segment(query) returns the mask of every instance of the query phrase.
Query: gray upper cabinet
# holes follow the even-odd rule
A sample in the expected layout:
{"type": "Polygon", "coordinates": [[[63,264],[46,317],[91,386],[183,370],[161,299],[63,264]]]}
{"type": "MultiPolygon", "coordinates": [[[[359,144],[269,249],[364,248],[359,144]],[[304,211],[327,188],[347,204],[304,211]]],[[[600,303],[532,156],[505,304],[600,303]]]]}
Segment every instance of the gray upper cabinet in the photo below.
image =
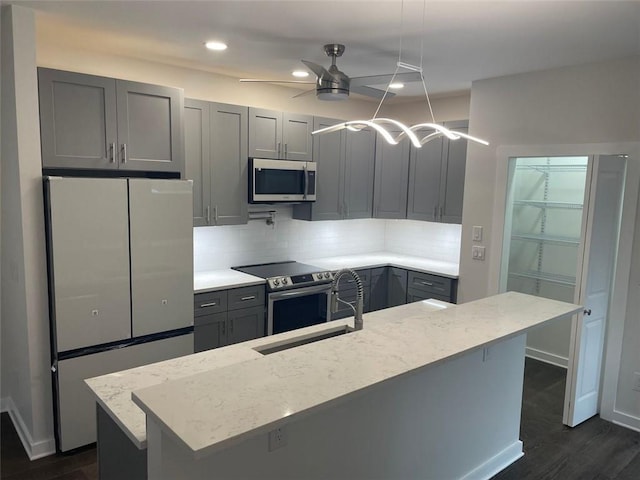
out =
{"type": "Polygon", "coordinates": [[[206,102],[197,100],[187,99],[185,103],[185,135],[186,177],[193,180],[194,202],[194,226],[246,224],[248,220],[247,203],[247,141],[248,137],[247,126],[248,107],[206,102]]]}
{"type": "Polygon", "coordinates": [[[345,213],[344,218],[354,219],[359,218],[368,218],[372,217],[374,170],[376,143],[375,131],[369,129],[365,129],[358,132],[346,131],[345,179],[345,189],[344,193],[345,203],[345,213]]]}
{"type": "Polygon", "coordinates": [[[249,156],[260,158],[283,159],[307,161],[312,161],[312,138],[311,134],[313,123],[313,117],[309,115],[295,114],[250,107],[249,112],[249,156]]]}
{"type": "MultiPolygon", "coordinates": [[[[343,218],[343,212],[345,137],[345,130],[319,135],[313,139],[313,156],[317,165],[316,201],[294,206],[293,217],[297,219],[312,220],[337,220],[343,218]]],[[[337,124],[339,120],[314,117],[314,129],[324,128],[337,124]]]]}
{"type": "MultiPolygon", "coordinates": [[[[443,158],[446,158],[446,167],[442,174],[444,178],[441,184],[443,187],[443,192],[441,186],[441,202],[442,208],[440,221],[447,223],[462,223],[462,217],[464,186],[467,148],[468,142],[464,139],[456,141],[451,141],[447,140],[443,148],[443,158]]],[[[453,122],[445,123],[446,127],[454,131],[459,131],[463,133],[468,133],[468,122],[464,121],[462,122],[453,122]]]]}
{"type": "Polygon", "coordinates": [[[185,99],[184,122],[185,144],[185,178],[193,180],[193,206],[194,226],[208,225],[208,220],[210,216],[211,194],[211,165],[209,149],[209,103],[197,100],[185,99]]]}
{"type": "MultiPolygon", "coordinates": [[[[416,220],[437,221],[449,223],[462,223],[462,211],[467,141],[463,139],[455,141],[440,138],[427,143],[420,149],[411,149],[410,161],[407,218],[416,220]]],[[[467,129],[467,121],[444,123],[448,128],[466,133],[467,129]]]]}
{"type": "MultiPolygon", "coordinates": [[[[376,139],[373,130],[363,130],[359,132],[341,131],[319,135],[314,138],[314,155],[317,165],[317,200],[308,204],[294,205],[293,218],[307,220],[327,220],[368,218],[372,216],[374,169],[376,139]]],[[[315,117],[314,122],[314,129],[330,126],[342,122],[339,120],[315,117]]]]}
{"type": "Polygon", "coordinates": [[[116,97],[115,83],[113,79],[47,69],[39,67],[38,71],[42,156],[43,168],[60,167],[96,169],[117,168],[116,157],[117,140],[116,97]]]}
{"type": "Polygon", "coordinates": [[[183,170],[184,157],[182,139],[182,118],[183,93],[179,89],[69,72],[38,68],[43,168],[98,169],[179,172],[183,170]]]}
{"type": "MultiPolygon", "coordinates": [[[[405,219],[407,215],[407,191],[409,172],[409,164],[410,144],[408,139],[402,140],[399,145],[391,145],[378,135],[375,153],[375,173],[373,217],[378,218],[405,219]]],[[[401,132],[392,132],[392,135],[396,136],[401,132]]]]}
{"type": "Polygon", "coordinates": [[[183,95],[180,89],[128,81],[116,80],[118,123],[118,145],[120,157],[120,169],[146,171],[180,172],[183,168],[183,95]]]}

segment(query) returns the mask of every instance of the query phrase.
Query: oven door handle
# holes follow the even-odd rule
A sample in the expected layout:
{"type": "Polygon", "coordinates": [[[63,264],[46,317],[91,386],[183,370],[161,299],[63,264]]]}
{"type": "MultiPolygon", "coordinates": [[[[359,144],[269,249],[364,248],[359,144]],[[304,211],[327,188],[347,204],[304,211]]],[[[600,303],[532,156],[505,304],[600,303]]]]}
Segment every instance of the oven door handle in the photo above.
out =
{"type": "Polygon", "coordinates": [[[283,292],[275,292],[269,294],[269,300],[276,300],[284,298],[292,298],[326,291],[330,291],[331,287],[329,283],[325,284],[305,287],[283,292]]]}

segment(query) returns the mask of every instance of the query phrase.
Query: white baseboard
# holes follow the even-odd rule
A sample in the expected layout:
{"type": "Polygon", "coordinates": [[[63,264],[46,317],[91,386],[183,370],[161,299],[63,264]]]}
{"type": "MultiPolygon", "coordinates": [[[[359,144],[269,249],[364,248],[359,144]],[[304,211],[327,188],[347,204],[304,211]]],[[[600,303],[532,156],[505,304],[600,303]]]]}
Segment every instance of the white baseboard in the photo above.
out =
{"type": "Polygon", "coordinates": [[[528,357],[547,363],[566,369],[568,368],[568,358],[564,357],[527,346],[525,355],[528,357]]]}
{"type": "Polygon", "coordinates": [[[615,410],[614,410],[610,420],[614,423],[621,426],[628,428],[632,430],[640,432],[640,418],[635,416],[631,415],[615,410]]]}
{"type": "Polygon", "coordinates": [[[27,427],[13,401],[10,397],[0,398],[0,405],[2,412],[8,412],[14,426],[24,448],[30,460],[33,460],[54,454],[56,453],[55,439],[53,438],[42,440],[37,442],[33,440],[27,427]]]}
{"type": "Polygon", "coordinates": [[[519,459],[524,455],[522,442],[518,440],[491,458],[462,477],[461,480],[470,480],[489,479],[519,459]]]}

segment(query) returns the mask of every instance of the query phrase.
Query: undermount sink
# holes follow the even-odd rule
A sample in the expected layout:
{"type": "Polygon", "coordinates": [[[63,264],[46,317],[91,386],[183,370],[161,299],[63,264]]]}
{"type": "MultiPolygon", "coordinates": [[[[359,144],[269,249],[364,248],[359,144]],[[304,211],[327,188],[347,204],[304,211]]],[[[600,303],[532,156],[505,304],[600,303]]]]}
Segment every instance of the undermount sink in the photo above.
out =
{"type": "Polygon", "coordinates": [[[346,325],[333,328],[284,340],[279,341],[266,345],[254,348],[254,350],[263,355],[267,355],[308,344],[343,335],[354,331],[354,329],[346,325]]]}

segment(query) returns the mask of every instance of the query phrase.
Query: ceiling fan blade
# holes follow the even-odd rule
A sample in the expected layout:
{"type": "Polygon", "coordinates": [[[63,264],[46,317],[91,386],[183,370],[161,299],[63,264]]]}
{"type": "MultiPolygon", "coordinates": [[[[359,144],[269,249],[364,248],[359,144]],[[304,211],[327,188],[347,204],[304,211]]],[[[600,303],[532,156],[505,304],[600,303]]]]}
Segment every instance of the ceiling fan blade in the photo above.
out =
{"type": "Polygon", "coordinates": [[[308,84],[312,85],[316,83],[316,82],[303,81],[293,80],[277,80],[255,79],[250,79],[242,78],[244,79],[239,79],[240,82],[245,83],[283,83],[304,84],[308,84]]]}
{"type": "Polygon", "coordinates": [[[305,96],[316,92],[315,88],[310,90],[307,90],[300,93],[292,97],[293,98],[297,98],[305,96]]]}
{"type": "MultiPolygon", "coordinates": [[[[355,86],[352,84],[350,88],[351,92],[371,97],[375,98],[380,99],[384,96],[384,90],[374,88],[365,86],[355,86]]],[[[386,98],[390,98],[396,95],[391,92],[387,92],[386,98]]]]}
{"type": "Polygon", "coordinates": [[[354,77],[351,78],[351,86],[385,85],[389,83],[393,77],[395,81],[406,83],[420,81],[422,77],[420,72],[403,72],[395,75],[395,79],[393,74],[377,75],[370,76],[354,77]]]}
{"type": "Polygon", "coordinates": [[[324,67],[313,62],[303,60],[300,61],[308,67],[318,78],[325,77],[329,77],[333,78],[333,75],[326,69],[324,67]]]}

